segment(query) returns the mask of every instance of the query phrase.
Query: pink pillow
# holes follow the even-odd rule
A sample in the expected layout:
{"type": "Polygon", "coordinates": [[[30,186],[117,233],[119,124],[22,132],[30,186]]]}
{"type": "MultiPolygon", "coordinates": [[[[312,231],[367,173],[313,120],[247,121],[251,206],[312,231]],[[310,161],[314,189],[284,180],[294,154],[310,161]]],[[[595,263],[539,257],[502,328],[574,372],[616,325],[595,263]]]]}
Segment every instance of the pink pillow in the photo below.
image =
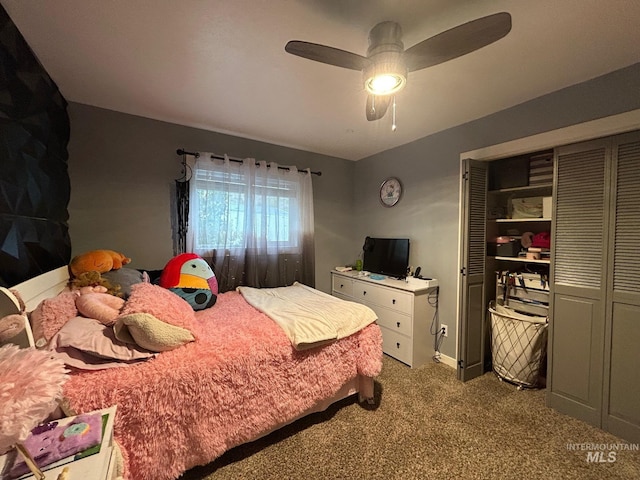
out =
{"type": "Polygon", "coordinates": [[[125,302],[123,299],[107,293],[87,293],[79,296],[76,300],[76,307],[82,316],[98,320],[105,325],[113,325],[115,322],[125,302]]]}
{"type": "Polygon", "coordinates": [[[193,333],[196,326],[196,320],[194,310],[186,301],[170,291],[159,286],[149,283],[139,283],[132,286],[132,292],[121,311],[121,316],[137,313],[147,313],[166,323],[187,329],[193,333]]]}
{"type": "Polygon", "coordinates": [[[75,302],[76,298],[76,294],[69,291],[64,291],[54,297],[43,300],[30,315],[30,319],[35,343],[37,347],[42,347],[71,319],[75,317],[78,313],[75,302]]]}
{"type": "Polygon", "coordinates": [[[51,340],[50,349],[55,349],[62,357],[67,365],[84,370],[92,370],[126,366],[132,363],[154,357],[156,354],[142,349],[135,345],[127,344],[118,340],[113,329],[102,324],[98,320],[78,316],[69,320],[51,340]]]}

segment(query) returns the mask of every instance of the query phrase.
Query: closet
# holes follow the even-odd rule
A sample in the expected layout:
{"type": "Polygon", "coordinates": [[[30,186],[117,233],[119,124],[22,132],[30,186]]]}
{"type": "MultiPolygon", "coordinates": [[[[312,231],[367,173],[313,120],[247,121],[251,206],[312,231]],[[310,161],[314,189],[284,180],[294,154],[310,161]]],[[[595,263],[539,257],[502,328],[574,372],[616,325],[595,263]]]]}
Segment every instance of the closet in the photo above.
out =
{"type": "Polygon", "coordinates": [[[517,310],[534,315],[547,316],[549,303],[549,284],[550,246],[536,243],[539,239],[548,238],[551,231],[552,209],[553,150],[549,150],[488,163],[488,178],[486,231],[487,255],[485,266],[488,274],[494,274],[487,292],[489,300],[494,299],[517,310]]]}
{"type": "Polygon", "coordinates": [[[548,405],[564,413],[581,419],[635,443],[640,442],[640,260],[637,241],[640,237],[640,132],[625,134],[558,148],[556,152],[556,174],[552,265],[552,317],[549,346],[548,405]]]}
{"type": "Polygon", "coordinates": [[[551,213],[553,182],[553,149],[487,162],[468,160],[463,161],[463,224],[467,233],[462,235],[462,271],[461,322],[459,345],[458,378],[465,381],[491,370],[491,359],[488,304],[497,298],[520,311],[543,316],[548,315],[550,250],[527,254],[529,239],[538,234],[549,234],[551,230],[551,213]],[[522,209],[523,204],[531,207],[522,209]]]}
{"type": "MultiPolygon", "coordinates": [[[[526,186],[495,185],[489,171],[500,163],[471,160],[463,160],[460,321],[458,378],[464,381],[488,371],[490,367],[487,306],[490,300],[501,295],[500,284],[496,282],[496,272],[521,261],[530,267],[548,268],[548,297],[539,298],[550,317],[549,329],[546,400],[549,406],[561,412],[588,422],[631,442],[640,444],[640,267],[640,130],[629,133],[553,148],[553,182],[526,186]],[[524,228],[533,233],[551,229],[551,258],[541,260],[506,258],[486,249],[492,238],[523,232],[524,228]],[[518,196],[546,197],[552,196],[551,215],[529,220],[509,218],[509,202],[518,196]]],[[[521,176],[516,164],[523,161],[522,156],[503,160],[516,169],[508,175],[521,176]]],[[[550,154],[546,151],[531,153],[529,161],[536,157],[550,154]]],[[[523,182],[510,176],[506,181],[523,182]]]]}

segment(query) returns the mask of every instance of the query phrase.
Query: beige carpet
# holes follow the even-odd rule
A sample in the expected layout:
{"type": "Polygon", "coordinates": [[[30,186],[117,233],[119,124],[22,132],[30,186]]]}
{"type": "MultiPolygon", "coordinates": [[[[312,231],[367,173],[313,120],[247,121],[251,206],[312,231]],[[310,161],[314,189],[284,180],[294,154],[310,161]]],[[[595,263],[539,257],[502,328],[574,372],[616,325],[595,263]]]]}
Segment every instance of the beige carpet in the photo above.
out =
{"type": "Polygon", "coordinates": [[[567,444],[619,444],[624,442],[616,437],[544,406],[544,390],[518,391],[513,385],[499,381],[492,372],[466,383],[457,382],[454,370],[446,365],[433,363],[413,370],[385,355],[383,371],[376,383],[376,405],[368,409],[351,400],[346,400],[322,413],[310,416],[255,442],[233,449],[211,464],[191,470],[183,476],[183,480],[262,479],[386,479],[526,479],[533,478],[556,479],[640,479],[640,451],[618,451],[614,463],[587,463],[587,450],[568,450],[567,444]]]}

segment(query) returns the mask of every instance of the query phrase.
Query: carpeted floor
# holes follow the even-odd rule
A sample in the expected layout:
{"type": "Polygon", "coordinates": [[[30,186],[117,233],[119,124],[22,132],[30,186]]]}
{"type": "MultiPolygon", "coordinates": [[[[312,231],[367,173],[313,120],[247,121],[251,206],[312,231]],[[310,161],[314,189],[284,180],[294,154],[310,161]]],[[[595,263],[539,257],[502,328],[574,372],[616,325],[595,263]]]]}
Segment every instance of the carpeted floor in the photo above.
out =
{"type": "MultiPolygon", "coordinates": [[[[432,363],[413,370],[385,355],[383,371],[376,381],[376,406],[365,407],[352,400],[345,400],[323,412],[303,419],[260,440],[231,450],[211,464],[191,470],[181,480],[298,479],[344,480],[349,479],[523,479],[534,478],[557,479],[640,479],[640,451],[617,451],[615,461],[602,463],[587,462],[587,450],[570,450],[568,444],[617,444],[627,443],[601,430],[547,408],[544,403],[545,390],[518,391],[513,385],[499,381],[492,372],[464,384],[456,380],[455,370],[445,365],[432,363]]],[[[604,451],[605,461],[610,451],[604,451]]]]}

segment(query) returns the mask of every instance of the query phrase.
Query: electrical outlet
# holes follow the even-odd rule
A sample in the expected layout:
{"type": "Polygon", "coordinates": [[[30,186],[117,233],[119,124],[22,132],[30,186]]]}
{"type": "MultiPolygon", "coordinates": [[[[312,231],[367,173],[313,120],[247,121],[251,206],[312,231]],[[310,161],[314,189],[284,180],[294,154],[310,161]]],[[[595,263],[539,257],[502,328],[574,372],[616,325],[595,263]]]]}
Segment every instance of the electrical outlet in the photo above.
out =
{"type": "Polygon", "coordinates": [[[444,324],[441,324],[441,331],[443,336],[446,337],[448,336],[448,326],[444,324]]]}

